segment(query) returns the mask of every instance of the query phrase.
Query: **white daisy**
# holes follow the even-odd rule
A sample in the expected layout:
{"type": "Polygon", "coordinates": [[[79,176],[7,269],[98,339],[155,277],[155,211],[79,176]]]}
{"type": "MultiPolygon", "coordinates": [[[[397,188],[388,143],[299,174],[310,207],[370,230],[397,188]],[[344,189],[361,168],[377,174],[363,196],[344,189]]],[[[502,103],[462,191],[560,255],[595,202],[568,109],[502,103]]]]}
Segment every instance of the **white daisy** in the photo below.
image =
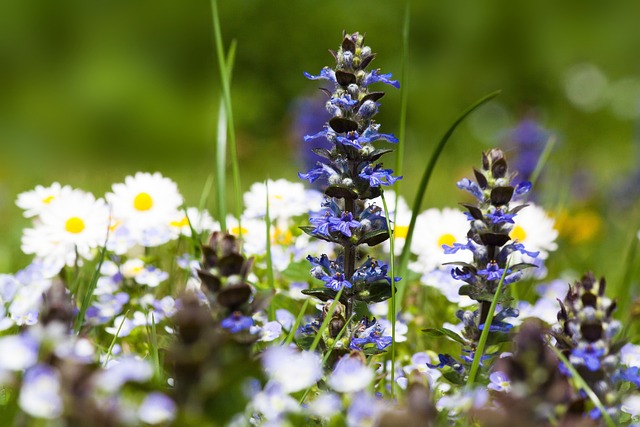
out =
{"type": "Polygon", "coordinates": [[[179,192],[176,183],[157,172],[153,174],[140,172],[133,176],[126,177],[124,183],[113,184],[111,193],[107,193],[106,198],[112,209],[112,215],[114,219],[114,226],[125,226],[138,243],[144,246],[156,246],[166,242],[170,235],[169,223],[178,215],[178,209],[183,204],[183,199],[179,192]]]}
{"type": "Polygon", "coordinates": [[[466,243],[469,223],[464,213],[458,210],[449,208],[439,209],[433,208],[425,211],[418,215],[411,246],[411,251],[419,256],[417,262],[413,263],[412,268],[419,272],[425,274],[442,267],[443,263],[455,261],[470,261],[472,257],[471,251],[462,251],[449,255],[444,253],[443,245],[451,246],[455,243],[466,243]]]}
{"type": "Polygon", "coordinates": [[[38,185],[32,190],[18,194],[16,202],[16,205],[25,211],[23,215],[28,218],[37,216],[50,205],[53,200],[62,196],[68,195],[73,191],[71,187],[67,185],[63,186],[57,182],[55,182],[48,187],[38,185]]]}
{"type": "Polygon", "coordinates": [[[170,227],[175,236],[180,235],[191,237],[192,233],[192,228],[197,234],[201,234],[205,232],[209,233],[215,230],[219,230],[219,226],[207,211],[201,211],[193,206],[186,209],[186,215],[184,210],[179,210],[169,224],[170,227]]]}
{"type": "Polygon", "coordinates": [[[557,244],[555,241],[558,236],[558,232],[554,227],[555,221],[546,213],[544,209],[534,204],[530,204],[519,212],[514,218],[515,225],[509,235],[512,239],[524,245],[526,250],[534,252],[539,251],[538,259],[547,259],[549,252],[557,249],[557,244]]]}
{"type": "MultiPolygon", "coordinates": [[[[307,190],[302,183],[296,183],[290,182],[284,179],[280,179],[275,181],[268,180],[269,202],[269,216],[273,219],[285,219],[309,213],[309,211],[318,209],[324,197],[318,190],[307,190]]],[[[244,215],[250,218],[260,218],[266,215],[267,198],[266,194],[267,188],[264,183],[254,183],[248,192],[243,196],[246,209],[244,215]]]]}
{"type": "Polygon", "coordinates": [[[28,254],[33,254],[42,259],[61,268],[65,265],[73,265],[76,261],[76,255],[89,260],[92,256],[91,250],[105,244],[109,223],[109,209],[102,199],[96,200],[92,194],[77,190],[56,199],[40,214],[40,220],[33,229],[25,229],[22,239],[22,251],[28,254]]]}

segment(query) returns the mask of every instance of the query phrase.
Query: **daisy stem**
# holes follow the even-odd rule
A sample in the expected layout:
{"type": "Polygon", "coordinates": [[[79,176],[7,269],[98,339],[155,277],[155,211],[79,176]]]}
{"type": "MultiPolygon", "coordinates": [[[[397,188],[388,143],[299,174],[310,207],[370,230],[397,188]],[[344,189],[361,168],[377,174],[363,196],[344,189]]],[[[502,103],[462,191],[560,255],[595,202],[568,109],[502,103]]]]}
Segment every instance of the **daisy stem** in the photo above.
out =
{"type": "Polygon", "coordinates": [[[112,354],[112,351],[115,345],[116,341],[123,326],[127,318],[127,316],[129,312],[129,310],[127,310],[124,315],[122,320],[112,340],[105,356],[105,360],[103,364],[103,368],[105,368],[112,354]]]}
{"type": "MultiPolygon", "coordinates": [[[[396,303],[395,280],[395,268],[394,235],[390,222],[388,209],[385,197],[384,196],[384,192],[381,192],[381,199],[382,199],[390,242],[390,267],[391,289],[390,319],[392,331],[391,358],[392,363],[391,366],[391,399],[393,400],[395,396],[395,360],[396,324],[396,303]]],[[[395,201],[397,202],[398,198],[397,196],[395,201]]],[[[397,203],[396,202],[396,210],[397,208],[397,203]]]]}
{"type": "MultiPolygon", "coordinates": [[[[418,213],[420,211],[423,199],[430,180],[431,175],[444,148],[456,129],[464,120],[469,115],[478,108],[500,94],[499,90],[483,97],[466,109],[454,122],[443,136],[434,150],[424,170],[412,208],[412,214],[404,246],[400,257],[399,270],[399,277],[405,277],[408,268],[410,247],[418,213]]],[[[396,302],[398,309],[402,301],[405,290],[406,283],[399,283],[396,302]]]]}

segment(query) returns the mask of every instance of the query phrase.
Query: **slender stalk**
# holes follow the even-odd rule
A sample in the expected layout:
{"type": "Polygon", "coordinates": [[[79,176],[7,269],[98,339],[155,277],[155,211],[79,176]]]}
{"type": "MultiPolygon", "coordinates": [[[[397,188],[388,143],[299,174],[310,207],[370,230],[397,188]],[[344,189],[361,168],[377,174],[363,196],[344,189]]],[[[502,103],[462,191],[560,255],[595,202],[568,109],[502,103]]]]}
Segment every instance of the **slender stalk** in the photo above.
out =
{"type": "MultiPolygon", "coordinates": [[[[483,322],[481,314],[479,325],[484,325],[474,356],[467,382],[467,388],[471,387],[475,381],[484,352],[486,343],[489,335],[491,322],[492,322],[500,293],[508,270],[508,265],[505,267],[501,278],[496,289],[496,290],[492,301],[483,322]]],[[[483,310],[487,310],[485,301],[481,302],[481,307],[483,310]]]]}
{"type": "MultiPolygon", "coordinates": [[[[230,153],[234,188],[234,197],[235,201],[234,206],[235,210],[235,214],[240,224],[243,209],[239,168],[237,153],[236,139],[231,98],[230,85],[230,73],[224,56],[224,52],[219,15],[217,4],[217,0],[211,0],[216,49],[226,114],[228,126],[229,148],[230,153]]],[[[242,240],[242,228],[239,224],[239,236],[242,240]]]]}
{"type": "MultiPolygon", "coordinates": [[[[398,135],[399,142],[396,154],[396,161],[395,170],[397,175],[402,175],[404,159],[404,155],[406,140],[406,125],[408,98],[408,63],[410,19],[411,1],[407,0],[405,7],[405,12],[403,24],[402,41],[401,79],[400,98],[401,98],[400,105],[399,130],[398,135]]],[[[400,190],[401,180],[394,182],[394,189],[398,195],[400,190]]],[[[394,211],[397,216],[398,197],[396,197],[394,211]]]]}
{"type": "Polygon", "coordinates": [[[301,309],[286,339],[282,345],[286,346],[290,345],[294,338],[296,330],[300,324],[310,300],[310,298],[305,299],[301,309]]]}
{"type": "MultiPolygon", "coordinates": [[[[390,266],[391,288],[391,303],[389,308],[390,314],[390,319],[392,330],[391,359],[392,360],[391,369],[391,398],[394,399],[395,395],[395,360],[396,324],[396,303],[395,280],[395,263],[394,238],[389,218],[389,214],[387,205],[383,191],[381,195],[387,226],[387,230],[389,231],[390,247],[390,266]]],[[[396,204],[396,210],[397,208],[397,202],[396,204]]]]}

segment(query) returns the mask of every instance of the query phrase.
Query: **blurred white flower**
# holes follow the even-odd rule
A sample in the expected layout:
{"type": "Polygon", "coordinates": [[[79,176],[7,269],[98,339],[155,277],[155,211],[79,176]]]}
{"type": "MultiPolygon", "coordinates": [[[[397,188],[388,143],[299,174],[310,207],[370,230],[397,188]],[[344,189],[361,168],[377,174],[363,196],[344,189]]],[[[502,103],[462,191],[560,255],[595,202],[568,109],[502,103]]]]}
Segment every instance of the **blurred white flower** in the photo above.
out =
{"type": "Polygon", "coordinates": [[[210,214],[206,211],[201,211],[197,208],[193,207],[186,208],[186,213],[182,210],[178,211],[169,224],[173,233],[176,235],[181,235],[191,237],[192,235],[192,228],[198,235],[205,232],[209,233],[220,229],[219,224],[213,220],[210,214]]]}
{"type": "MultiPolygon", "coordinates": [[[[307,214],[309,211],[318,209],[323,199],[323,194],[316,190],[307,190],[302,183],[296,182],[291,182],[284,179],[279,179],[275,181],[268,180],[269,204],[269,216],[272,220],[287,219],[297,216],[307,214]]],[[[262,218],[266,215],[267,197],[267,188],[264,183],[254,183],[243,197],[246,209],[244,215],[249,218],[262,218]]]]}
{"type": "Polygon", "coordinates": [[[60,383],[59,374],[52,367],[45,365],[37,365],[26,371],[24,376],[18,402],[21,409],[30,415],[37,418],[54,419],[61,415],[63,410],[63,405],[62,396],[60,392],[60,383]]]}
{"type": "MultiPolygon", "coordinates": [[[[514,226],[510,233],[510,238],[524,245],[525,249],[532,252],[540,252],[537,258],[544,260],[548,257],[549,252],[557,249],[557,244],[555,241],[558,236],[558,232],[554,227],[555,223],[554,219],[549,216],[543,208],[531,203],[520,211],[514,218],[514,226]]],[[[511,256],[510,264],[514,264],[520,262],[531,262],[531,258],[518,252],[514,252],[511,256]]]]}
{"type": "Polygon", "coordinates": [[[28,218],[38,216],[45,209],[56,199],[59,197],[68,195],[73,191],[71,187],[67,185],[63,186],[58,182],[54,182],[48,188],[38,184],[35,189],[18,194],[16,202],[16,205],[25,211],[23,215],[28,218]]]}
{"type": "Polygon", "coordinates": [[[454,242],[463,244],[467,242],[467,233],[469,229],[469,222],[465,214],[457,209],[445,208],[441,210],[434,208],[425,211],[418,215],[410,251],[418,255],[418,260],[410,266],[416,271],[425,274],[437,269],[441,269],[443,263],[455,261],[464,261],[468,262],[472,260],[472,255],[470,251],[462,250],[454,254],[445,254],[443,245],[452,246],[454,242]]]}
{"type": "Polygon", "coordinates": [[[112,185],[112,192],[106,194],[106,198],[112,209],[113,225],[114,231],[121,227],[125,227],[130,237],[143,246],[155,246],[165,243],[172,238],[169,225],[178,215],[179,209],[183,201],[175,182],[157,172],[153,174],[139,172],[132,176],[127,176],[124,183],[117,183],[112,185]]]}
{"type": "Polygon", "coordinates": [[[289,347],[274,346],[269,348],[263,353],[262,360],[263,366],[270,379],[278,383],[282,388],[284,392],[289,393],[305,389],[316,383],[322,376],[322,369],[320,356],[314,353],[306,351],[301,352],[289,347]]]}
{"type": "Polygon", "coordinates": [[[34,254],[39,258],[61,269],[65,264],[70,266],[77,262],[77,255],[86,259],[92,259],[92,249],[102,246],[106,241],[109,224],[109,209],[101,198],[97,200],[92,194],[77,190],[53,200],[47,208],[40,213],[39,220],[33,228],[25,229],[22,239],[22,251],[28,254],[34,254]]]}
{"type": "Polygon", "coordinates": [[[11,335],[0,338],[0,370],[21,371],[29,368],[33,366],[37,363],[38,359],[39,343],[32,337],[25,334],[19,335],[11,335]]]}
{"type": "MultiPolygon", "coordinates": [[[[407,236],[412,213],[405,200],[401,195],[397,200],[397,211],[395,210],[396,200],[396,193],[391,190],[385,190],[384,195],[389,213],[389,217],[394,231],[394,251],[396,255],[400,255],[403,249],[407,236]]],[[[384,205],[381,197],[377,197],[366,204],[370,205],[374,204],[384,210],[384,205]]],[[[390,253],[390,241],[386,240],[382,245],[383,249],[386,253],[390,253]]]]}
{"type": "Polygon", "coordinates": [[[359,358],[346,356],[338,361],[334,370],[330,375],[327,381],[328,385],[334,390],[343,393],[350,393],[360,391],[366,388],[370,384],[374,377],[374,373],[372,369],[363,364],[359,358]]]}
{"type": "Polygon", "coordinates": [[[620,408],[622,411],[631,415],[634,417],[640,416],[640,395],[636,394],[631,394],[633,395],[628,396],[623,399],[622,404],[620,408]]]}
{"type": "Polygon", "coordinates": [[[158,392],[153,392],[147,395],[138,409],[137,413],[140,420],[145,423],[154,425],[167,422],[175,419],[176,405],[168,396],[158,392]]]}

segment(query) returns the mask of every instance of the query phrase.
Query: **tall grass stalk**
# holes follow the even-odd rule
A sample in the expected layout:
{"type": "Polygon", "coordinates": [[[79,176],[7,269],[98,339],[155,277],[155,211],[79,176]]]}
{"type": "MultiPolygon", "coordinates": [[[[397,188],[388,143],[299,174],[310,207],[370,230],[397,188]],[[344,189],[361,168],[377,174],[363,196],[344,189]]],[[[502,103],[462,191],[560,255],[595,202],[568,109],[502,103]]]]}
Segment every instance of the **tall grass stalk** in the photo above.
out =
{"type": "MultiPolygon", "coordinates": [[[[269,204],[269,193],[268,180],[265,181],[266,197],[266,210],[265,217],[266,239],[266,253],[267,275],[268,287],[275,292],[275,284],[272,258],[271,235],[271,222],[269,204]]],[[[269,321],[275,321],[275,306],[273,303],[269,305],[269,310],[268,317],[269,321]]]]}
{"type": "MultiPolygon", "coordinates": [[[[235,131],[230,89],[231,73],[230,60],[229,62],[225,59],[217,1],[218,0],[211,0],[213,22],[215,39],[216,51],[218,61],[226,119],[227,117],[229,150],[230,155],[233,180],[234,194],[234,211],[239,223],[239,236],[242,240],[241,214],[243,210],[241,187],[237,154],[236,138],[235,131]]],[[[232,58],[231,53],[235,53],[235,43],[232,43],[229,56],[232,58]]]]}
{"type": "MultiPolygon", "coordinates": [[[[389,233],[390,251],[390,266],[391,288],[391,301],[389,309],[392,332],[391,355],[391,395],[392,401],[395,397],[395,367],[396,355],[395,351],[396,335],[396,303],[395,280],[395,255],[394,234],[392,230],[389,218],[389,213],[384,193],[382,191],[381,196],[387,225],[387,229],[389,233]]],[[[398,198],[396,197],[396,202],[398,198]]]]}

